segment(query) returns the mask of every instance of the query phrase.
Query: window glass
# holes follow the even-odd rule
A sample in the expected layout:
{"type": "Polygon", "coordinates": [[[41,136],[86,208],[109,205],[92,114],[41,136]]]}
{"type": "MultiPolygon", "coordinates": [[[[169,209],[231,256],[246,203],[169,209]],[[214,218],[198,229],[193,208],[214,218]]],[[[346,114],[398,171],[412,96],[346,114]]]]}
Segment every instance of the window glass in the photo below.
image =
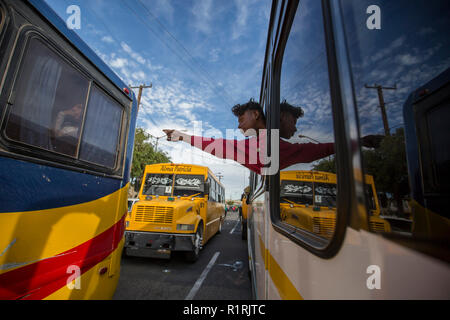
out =
{"type": "Polygon", "coordinates": [[[284,203],[292,203],[308,205],[313,205],[313,186],[312,182],[307,182],[291,180],[281,180],[281,193],[280,197],[281,197],[280,201],[284,203]]]}
{"type": "Polygon", "coordinates": [[[334,153],[334,136],[326,50],[324,36],[321,2],[314,0],[300,1],[293,23],[285,49],[281,72],[280,95],[280,179],[280,217],[282,221],[298,229],[304,230],[327,239],[333,235],[336,217],[336,185],[334,153]],[[328,172],[333,175],[334,184],[326,184],[320,177],[328,177],[328,172]],[[325,221],[327,228],[323,231],[325,221]],[[314,194],[314,183],[317,189],[314,194]],[[315,180],[314,172],[318,174],[315,180]]]}
{"type": "Polygon", "coordinates": [[[154,195],[169,196],[172,194],[173,174],[156,174],[148,173],[145,179],[145,182],[142,193],[144,195],[154,195]]]}
{"type": "Polygon", "coordinates": [[[194,195],[203,196],[204,186],[204,176],[200,175],[176,175],[175,177],[174,192],[174,196],[190,196],[194,195]]]}
{"type": "Polygon", "coordinates": [[[359,118],[364,171],[373,179],[377,198],[371,191],[372,199],[368,197],[367,202],[373,214],[369,214],[369,223],[371,230],[400,234],[407,237],[448,238],[449,232],[448,207],[450,154],[447,149],[450,142],[449,92],[450,42],[450,16],[443,13],[450,12],[450,2],[446,0],[425,1],[377,0],[369,13],[365,12],[375,2],[370,0],[341,0],[342,11],[359,118]],[[375,201],[379,201],[379,210],[372,210],[377,207],[375,201]]]}
{"type": "Polygon", "coordinates": [[[76,156],[89,84],[88,80],[42,42],[35,38],[31,38],[29,42],[22,61],[14,89],[14,100],[6,127],[6,134],[9,138],[29,145],[72,156],[76,156]]]}
{"type": "Polygon", "coordinates": [[[320,183],[314,183],[314,202],[315,206],[333,207],[334,209],[336,206],[336,202],[337,188],[336,184],[320,183]]]}
{"type": "Polygon", "coordinates": [[[93,86],[90,95],[82,139],[80,154],[80,159],[108,167],[113,168],[115,165],[120,133],[123,110],[119,104],[95,86],[93,86]]]}

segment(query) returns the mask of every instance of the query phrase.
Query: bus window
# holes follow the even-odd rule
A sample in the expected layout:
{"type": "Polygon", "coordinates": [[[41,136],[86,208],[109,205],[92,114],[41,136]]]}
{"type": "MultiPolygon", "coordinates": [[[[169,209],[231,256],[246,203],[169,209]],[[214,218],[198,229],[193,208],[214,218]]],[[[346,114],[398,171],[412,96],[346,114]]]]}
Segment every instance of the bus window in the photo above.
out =
{"type": "Polygon", "coordinates": [[[331,207],[335,208],[336,206],[336,201],[337,189],[336,184],[322,183],[315,183],[314,186],[314,202],[316,206],[331,207]]]}
{"type": "Polygon", "coordinates": [[[40,40],[36,38],[31,38],[28,43],[13,90],[13,103],[6,127],[6,134],[8,138],[25,144],[75,157],[81,131],[81,127],[89,85],[89,81],[40,40]]]}
{"type": "Polygon", "coordinates": [[[313,187],[312,182],[297,181],[289,180],[281,180],[281,187],[280,202],[301,204],[306,205],[313,205],[313,187]]]}
{"type": "Polygon", "coordinates": [[[119,141],[123,110],[119,103],[108,96],[95,86],[93,86],[91,92],[87,109],[86,121],[84,127],[81,147],[80,152],[80,159],[111,168],[114,168],[116,161],[116,157],[119,141]]]}
{"type": "Polygon", "coordinates": [[[321,2],[313,0],[306,0],[299,3],[286,46],[282,62],[280,88],[280,162],[282,166],[280,174],[280,218],[281,222],[297,229],[293,234],[308,232],[314,234],[314,238],[321,235],[325,244],[333,235],[336,217],[336,202],[337,186],[324,183],[320,180],[315,181],[312,175],[312,170],[319,170],[323,172],[325,177],[327,172],[335,172],[333,119],[332,114],[327,61],[322,15],[321,2]],[[297,178],[283,178],[285,173],[300,170],[308,175],[309,179],[297,178]]]}
{"type": "MultiPolygon", "coordinates": [[[[373,1],[367,0],[341,1],[344,26],[360,126],[360,136],[371,135],[375,137],[373,147],[362,147],[362,163],[366,174],[373,176],[376,191],[380,199],[386,199],[380,209],[380,217],[390,222],[390,232],[409,238],[448,238],[450,224],[448,219],[449,171],[450,156],[448,149],[450,133],[448,123],[449,119],[449,55],[450,39],[447,34],[450,27],[450,16],[442,13],[450,11],[450,2],[445,0],[427,1],[414,1],[414,5],[405,0],[392,1],[384,0],[376,1],[381,16],[364,14],[373,1]]],[[[370,197],[367,201],[370,216],[370,209],[377,205],[370,197]]]]}
{"type": "Polygon", "coordinates": [[[167,196],[172,194],[173,174],[158,174],[148,173],[145,179],[145,183],[143,188],[142,195],[156,195],[167,196]]]}
{"type": "Polygon", "coordinates": [[[173,195],[176,196],[183,196],[183,197],[196,195],[197,196],[203,197],[204,187],[204,176],[200,175],[181,175],[177,174],[175,178],[174,191],[173,195]]]}

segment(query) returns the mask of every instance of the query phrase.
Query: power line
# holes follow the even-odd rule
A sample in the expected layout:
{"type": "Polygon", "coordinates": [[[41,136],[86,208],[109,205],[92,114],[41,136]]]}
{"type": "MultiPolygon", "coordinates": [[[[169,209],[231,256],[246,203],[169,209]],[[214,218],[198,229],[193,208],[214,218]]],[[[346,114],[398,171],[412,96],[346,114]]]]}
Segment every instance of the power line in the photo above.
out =
{"type": "MultiPolygon", "coordinates": [[[[142,19],[136,12],[135,10],[128,5],[126,1],[122,1],[125,5],[132,13],[134,15],[143,23],[145,27],[149,30],[161,41],[165,44],[167,48],[171,51],[190,69],[195,73],[202,77],[205,82],[210,86],[211,90],[217,94],[227,105],[232,105],[220,92],[217,92],[216,85],[212,83],[210,79],[192,66],[188,61],[186,61],[184,57],[178,53],[178,51],[172,48],[167,41],[160,37],[158,33],[148,24],[146,19],[142,19]]],[[[187,49],[183,50],[184,51],[187,49]]]]}

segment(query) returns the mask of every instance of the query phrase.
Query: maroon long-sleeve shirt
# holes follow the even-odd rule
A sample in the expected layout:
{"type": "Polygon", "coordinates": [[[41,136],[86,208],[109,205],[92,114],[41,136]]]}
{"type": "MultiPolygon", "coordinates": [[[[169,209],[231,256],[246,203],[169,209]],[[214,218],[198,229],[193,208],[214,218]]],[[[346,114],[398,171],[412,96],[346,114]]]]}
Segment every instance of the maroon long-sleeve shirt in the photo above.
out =
{"type": "MultiPolygon", "coordinates": [[[[258,146],[259,140],[257,137],[241,140],[234,140],[205,138],[197,136],[192,136],[190,144],[221,159],[230,159],[236,161],[242,165],[255,172],[261,175],[261,170],[264,166],[261,160],[261,155],[264,154],[265,140],[258,146]]],[[[292,143],[279,139],[279,170],[283,169],[297,163],[308,163],[325,157],[335,153],[334,147],[334,143],[322,143],[318,144],[310,143],[292,143]]]]}

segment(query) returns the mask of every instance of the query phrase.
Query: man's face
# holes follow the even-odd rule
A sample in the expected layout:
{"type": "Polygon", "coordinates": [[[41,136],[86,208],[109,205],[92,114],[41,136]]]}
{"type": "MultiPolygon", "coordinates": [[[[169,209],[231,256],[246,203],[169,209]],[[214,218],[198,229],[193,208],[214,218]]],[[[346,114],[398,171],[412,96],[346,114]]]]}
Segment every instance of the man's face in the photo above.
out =
{"type": "Polygon", "coordinates": [[[238,117],[238,121],[239,123],[238,127],[245,136],[247,136],[252,135],[250,131],[248,133],[247,130],[251,129],[256,130],[257,126],[257,121],[259,114],[259,112],[255,110],[246,110],[242,115],[238,117]]]}
{"type": "Polygon", "coordinates": [[[282,112],[280,115],[280,137],[287,139],[289,139],[294,135],[297,130],[296,125],[297,120],[291,113],[287,112],[282,112]]]}

